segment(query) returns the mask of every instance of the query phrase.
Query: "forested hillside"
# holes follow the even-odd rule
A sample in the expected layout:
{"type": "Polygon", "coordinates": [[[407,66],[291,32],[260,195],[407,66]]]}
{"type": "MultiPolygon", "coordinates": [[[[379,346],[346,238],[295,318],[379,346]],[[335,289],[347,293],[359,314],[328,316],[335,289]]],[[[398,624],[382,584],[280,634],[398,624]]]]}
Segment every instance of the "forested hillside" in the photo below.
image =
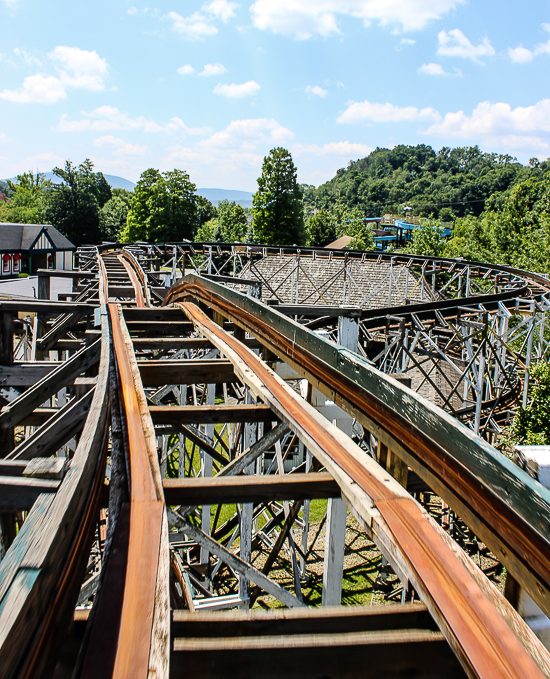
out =
{"type": "Polygon", "coordinates": [[[443,221],[452,221],[457,217],[481,214],[484,209],[493,210],[502,207],[504,198],[515,184],[528,178],[534,170],[539,171],[550,168],[548,163],[532,159],[529,166],[524,166],[511,156],[481,152],[479,147],[443,148],[436,152],[428,145],[409,146],[400,145],[390,150],[378,148],[365,158],[350,162],[347,168],[338,170],[335,177],[317,188],[303,184],[306,215],[320,208],[334,213],[342,203],[348,209],[358,207],[366,217],[377,217],[389,212],[401,214],[404,205],[412,207],[414,215],[437,218],[443,221]]]}

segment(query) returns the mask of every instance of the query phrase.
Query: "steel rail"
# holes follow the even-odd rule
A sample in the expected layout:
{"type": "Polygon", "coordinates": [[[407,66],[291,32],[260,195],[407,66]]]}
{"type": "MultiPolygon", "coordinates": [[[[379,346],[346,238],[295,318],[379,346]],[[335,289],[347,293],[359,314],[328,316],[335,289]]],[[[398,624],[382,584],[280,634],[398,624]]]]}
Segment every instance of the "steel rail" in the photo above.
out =
{"type": "Polygon", "coordinates": [[[545,611],[550,614],[550,492],[489,445],[443,411],[371,366],[359,356],[326,341],[269,307],[246,296],[191,274],[166,297],[165,304],[189,298],[199,299],[259,339],[370,430],[389,441],[389,445],[457,512],[483,541],[497,554],[507,568],[545,611]],[[533,519],[534,507],[539,512],[538,519],[533,519]]]}
{"type": "MultiPolygon", "coordinates": [[[[416,583],[431,603],[432,610],[450,644],[458,651],[459,659],[469,676],[481,679],[543,676],[529,655],[465,568],[459,561],[415,501],[404,493],[396,494],[392,486],[364,466],[339,437],[335,437],[332,429],[313,415],[314,409],[302,400],[249,349],[207,317],[195,304],[181,302],[179,306],[199,331],[206,331],[212,342],[232,360],[231,351],[235,353],[273,397],[269,404],[285,417],[295,431],[313,442],[369,496],[385,522],[396,544],[400,546],[415,575],[416,583]]],[[[343,492],[349,493],[349,489],[343,487],[343,492]]]]}

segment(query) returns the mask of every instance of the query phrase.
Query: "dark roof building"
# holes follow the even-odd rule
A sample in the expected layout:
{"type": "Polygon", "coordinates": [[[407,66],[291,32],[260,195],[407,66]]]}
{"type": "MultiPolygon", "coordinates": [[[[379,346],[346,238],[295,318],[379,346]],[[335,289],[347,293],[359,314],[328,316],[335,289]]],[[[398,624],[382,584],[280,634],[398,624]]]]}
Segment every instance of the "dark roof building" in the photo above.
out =
{"type": "Polygon", "coordinates": [[[15,275],[21,272],[32,274],[39,268],[52,268],[69,270],[73,268],[73,253],[77,248],[54,227],[50,225],[22,224],[0,223],[0,255],[2,260],[1,275],[15,275]]]}

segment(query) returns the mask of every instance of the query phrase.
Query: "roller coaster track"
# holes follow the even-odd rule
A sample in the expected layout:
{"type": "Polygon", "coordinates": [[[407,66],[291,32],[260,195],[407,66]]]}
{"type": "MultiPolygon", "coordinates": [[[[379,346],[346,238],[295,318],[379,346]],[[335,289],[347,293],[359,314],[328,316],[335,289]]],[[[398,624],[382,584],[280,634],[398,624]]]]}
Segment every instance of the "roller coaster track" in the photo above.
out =
{"type": "MultiPolygon", "coordinates": [[[[0,673],[7,679],[53,676],[98,677],[169,677],[195,670],[207,676],[359,676],[452,676],[516,678],[550,676],[550,656],[519,615],[458,546],[406,490],[406,470],[412,471],[450,506],[495,555],[545,613],[550,615],[550,492],[461,423],[378,369],[366,358],[325,339],[276,308],[200,275],[189,274],[169,291],[162,307],[154,307],[148,277],[131,251],[89,252],[88,267],[81,265],[81,278],[89,280],[85,302],[1,302],[3,380],[21,387],[21,393],[0,411],[2,536],[9,536],[10,522],[18,528],[0,565],[0,673]],[[410,585],[423,603],[367,609],[304,609],[297,582],[294,595],[247,561],[243,518],[246,504],[275,500],[297,500],[281,519],[280,546],[288,537],[302,498],[340,496],[392,566],[401,581],[410,585]],[[239,592],[253,583],[293,610],[283,617],[278,613],[195,613],[192,590],[180,556],[169,544],[168,524],[177,525],[194,549],[213,554],[239,575],[239,592]],[[165,478],[165,462],[157,444],[159,426],[198,422],[265,422],[264,439],[243,444],[237,457],[216,446],[216,429],[209,438],[191,426],[183,430],[203,450],[203,470],[213,461],[222,469],[211,479],[165,478]],[[317,460],[307,474],[251,475],[250,464],[288,430],[317,460]],[[247,404],[229,407],[208,400],[216,391],[203,387],[204,404],[161,405],[150,389],[183,384],[237,384],[248,396],[247,404]],[[239,555],[219,544],[194,507],[242,501],[239,555]],[[377,461],[310,404],[312,387],[325,395],[377,439],[383,453],[377,461]],[[55,318],[48,332],[34,334],[32,361],[13,361],[14,314],[22,309],[55,318]],[[74,612],[90,565],[90,545],[97,543],[99,552],[93,609],[74,612]],[[272,369],[281,361],[311,385],[305,400],[272,369]],[[79,335],[85,345],[69,359],[47,366],[39,351],[74,350],[79,335]],[[52,456],[72,439],[79,440],[62,464],[52,456]],[[210,350],[206,357],[182,358],[177,354],[187,347],[210,350]],[[14,440],[15,427],[34,427],[23,440],[14,440]],[[64,405],[55,394],[64,389],[73,394],[64,405]],[[111,481],[104,485],[107,458],[111,481]],[[100,526],[108,507],[107,531],[100,526]]],[[[549,284],[542,276],[473,262],[486,277],[508,277],[507,288],[490,294],[361,312],[372,330],[391,314],[408,322],[439,314],[448,320],[480,304],[486,309],[521,298],[537,301],[547,296],[549,284]]],[[[456,261],[415,258],[414,267],[428,261],[434,270],[449,271],[456,261]]],[[[195,255],[199,247],[184,245],[180,249],[195,255]]],[[[365,259],[364,252],[340,255],[365,259]]]]}

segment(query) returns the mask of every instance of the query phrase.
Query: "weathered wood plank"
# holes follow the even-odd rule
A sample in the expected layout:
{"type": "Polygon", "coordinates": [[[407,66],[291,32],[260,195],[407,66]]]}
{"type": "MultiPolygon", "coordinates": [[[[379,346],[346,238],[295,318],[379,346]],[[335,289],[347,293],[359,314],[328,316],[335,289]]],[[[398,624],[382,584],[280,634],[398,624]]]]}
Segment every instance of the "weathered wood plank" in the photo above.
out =
{"type": "Polygon", "coordinates": [[[394,679],[399,676],[412,676],[424,679],[462,679],[466,676],[448,645],[439,633],[408,630],[383,632],[359,632],[337,635],[317,635],[262,637],[240,637],[222,640],[175,639],[171,677],[200,676],[204,679],[217,679],[221,676],[242,679],[258,676],[258,668],[261,667],[261,677],[267,679],[279,679],[284,676],[290,679],[354,679],[358,677],[372,677],[378,679],[394,679]]]}
{"type": "Polygon", "coordinates": [[[56,493],[61,482],[58,480],[34,479],[21,476],[11,477],[2,475],[0,478],[0,510],[21,511],[29,511],[32,507],[39,496],[43,493],[56,493]]]}
{"type": "Polygon", "coordinates": [[[257,503],[278,500],[308,499],[341,497],[340,487],[328,473],[311,473],[305,474],[257,476],[217,476],[210,478],[191,478],[163,479],[163,485],[167,505],[193,505],[252,502],[257,503]]]}
{"type": "Polygon", "coordinates": [[[91,407],[94,392],[93,388],[81,398],[70,401],[51,418],[35,430],[33,434],[19,444],[6,458],[16,460],[30,460],[36,457],[46,457],[54,454],[83,427],[91,407]]]}
{"type": "Polygon", "coordinates": [[[172,616],[172,637],[211,637],[309,634],[338,633],[414,629],[422,629],[436,631],[437,627],[425,605],[418,603],[369,606],[328,607],[257,610],[245,611],[205,612],[198,616],[184,610],[174,610],[172,616]]]}
{"type": "Polygon", "coordinates": [[[62,302],[46,300],[0,300],[0,311],[30,312],[34,312],[48,316],[56,316],[63,313],[80,312],[86,314],[93,314],[98,305],[84,303],[68,302],[62,302]]]}
{"type": "Polygon", "coordinates": [[[4,428],[16,426],[22,418],[28,415],[54,393],[74,380],[78,375],[97,363],[100,357],[101,345],[101,340],[97,340],[92,346],[83,349],[68,360],[62,363],[58,367],[16,399],[4,407],[0,413],[0,427],[4,428]]]}
{"type": "Polygon", "coordinates": [[[180,360],[138,361],[137,363],[144,386],[159,386],[167,384],[223,383],[236,381],[235,375],[232,364],[228,361],[222,360],[180,360]]]}
{"type": "Polygon", "coordinates": [[[183,406],[150,406],[149,410],[154,424],[196,424],[219,423],[258,422],[271,421],[275,418],[269,406],[263,405],[249,404],[230,406],[225,405],[183,406]]]}
{"type": "Polygon", "coordinates": [[[0,365],[0,383],[7,388],[12,387],[17,389],[23,387],[29,387],[34,385],[45,378],[61,365],[59,362],[49,361],[35,361],[37,362],[14,363],[8,366],[0,365]]]}

